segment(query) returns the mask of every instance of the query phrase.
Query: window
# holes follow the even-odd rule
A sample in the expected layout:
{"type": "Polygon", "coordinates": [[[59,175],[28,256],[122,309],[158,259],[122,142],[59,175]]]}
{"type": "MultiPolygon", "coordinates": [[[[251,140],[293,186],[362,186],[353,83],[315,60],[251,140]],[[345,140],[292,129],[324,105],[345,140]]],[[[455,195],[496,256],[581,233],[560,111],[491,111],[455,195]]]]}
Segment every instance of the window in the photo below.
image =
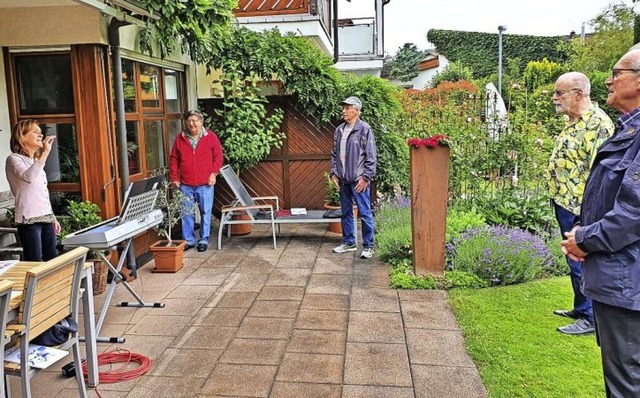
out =
{"type": "Polygon", "coordinates": [[[145,177],[150,173],[168,166],[167,159],[171,146],[177,135],[182,129],[182,114],[184,110],[184,94],[185,80],[183,72],[147,64],[123,58],[122,64],[127,132],[127,139],[129,166],[129,173],[133,180],[145,177]]]}
{"type": "Polygon", "coordinates": [[[11,54],[11,78],[15,95],[13,99],[16,105],[17,120],[32,119],[37,120],[44,134],[56,136],[44,169],[47,175],[48,185],[55,214],[64,212],[66,204],[65,198],[81,197],[81,183],[76,121],[71,57],[68,52],[43,52],[45,53],[11,54]]]}
{"type": "Polygon", "coordinates": [[[24,55],[15,57],[15,65],[19,111],[21,115],[68,114],[74,114],[73,91],[71,72],[71,62],[69,54],[60,55],[24,55]]]}

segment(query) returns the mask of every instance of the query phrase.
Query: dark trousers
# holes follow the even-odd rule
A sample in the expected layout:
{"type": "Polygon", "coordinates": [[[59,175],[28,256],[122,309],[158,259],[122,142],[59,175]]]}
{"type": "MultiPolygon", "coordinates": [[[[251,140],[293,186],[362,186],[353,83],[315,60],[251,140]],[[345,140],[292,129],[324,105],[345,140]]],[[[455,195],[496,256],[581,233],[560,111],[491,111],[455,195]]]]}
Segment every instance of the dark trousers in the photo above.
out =
{"type": "MultiPolygon", "coordinates": [[[[574,297],[574,306],[573,310],[582,317],[593,323],[593,312],[591,300],[583,294],[580,287],[582,275],[582,262],[572,260],[566,256],[566,260],[570,269],[570,275],[574,297]]],[[[562,239],[566,239],[563,233],[571,231],[574,225],[574,221],[575,215],[552,201],[555,212],[556,218],[560,227],[562,239]]]]}
{"type": "Polygon", "coordinates": [[[54,258],[58,255],[57,246],[57,240],[53,223],[36,223],[34,224],[19,224],[17,227],[18,232],[24,252],[23,257],[23,261],[47,261],[54,258]]]}
{"type": "Polygon", "coordinates": [[[596,323],[596,330],[598,342],[601,348],[603,371],[605,381],[606,397],[623,398],[640,397],[640,312],[608,305],[597,301],[593,301],[593,307],[596,323]]]}

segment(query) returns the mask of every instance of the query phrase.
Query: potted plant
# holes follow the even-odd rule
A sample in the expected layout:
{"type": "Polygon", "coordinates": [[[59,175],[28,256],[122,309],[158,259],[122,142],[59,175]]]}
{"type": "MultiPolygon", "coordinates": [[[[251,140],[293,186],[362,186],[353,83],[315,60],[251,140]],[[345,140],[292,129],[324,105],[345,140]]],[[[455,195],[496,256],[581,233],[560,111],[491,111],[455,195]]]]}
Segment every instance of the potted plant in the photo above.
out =
{"type": "MultiPolygon", "coordinates": [[[[61,227],[61,231],[58,237],[58,248],[61,253],[65,250],[61,243],[68,234],[96,225],[102,221],[101,210],[97,204],[89,201],[80,201],[68,200],[68,208],[65,215],[57,217],[61,227]]],[[[93,249],[87,253],[87,261],[93,262],[93,295],[103,294],[107,287],[108,267],[99,257],[93,249]]],[[[105,251],[105,255],[109,252],[105,251]]]]}
{"type": "MultiPolygon", "coordinates": [[[[324,205],[324,208],[329,211],[332,211],[336,218],[341,217],[341,211],[340,194],[339,190],[335,185],[329,173],[325,172],[324,175],[327,186],[327,196],[328,198],[324,205]]],[[[331,232],[342,234],[341,223],[333,222],[328,224],[327,230],[331,232]]],[[[354,215],[357,219],[357,206],[354,203],[353,209],[354,215]]]]}
{"type": "Polygon", "coordinates": [[[156,231],[162,239],[156,242],[148,248],[154,254],[155,267],[152,272],[167,273],[174,273],[180,270],[183,266],[185,240],[178,240],[172,239],[172,229],[183,216],[195,213],[196,205],[169,181],[169,178],[165,178],[160,186],[158,196],[156,200],[156,206],[163,212],[163,222],[156,227],[156,231]]]}

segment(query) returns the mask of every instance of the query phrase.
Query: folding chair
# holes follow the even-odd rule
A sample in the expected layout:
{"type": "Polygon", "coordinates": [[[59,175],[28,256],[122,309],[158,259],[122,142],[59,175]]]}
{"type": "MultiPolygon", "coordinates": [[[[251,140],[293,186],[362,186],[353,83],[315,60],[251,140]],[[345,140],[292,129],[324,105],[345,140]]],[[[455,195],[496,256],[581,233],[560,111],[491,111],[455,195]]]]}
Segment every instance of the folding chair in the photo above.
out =
{"type": "MultiPolygon", "coordinates": [[[[78,322],[80,291],[80,284],[84,263],[88,249],[84,247],[78,247],[49,261],[43,263],[27,271],[25,278],[24,291],[16,324],[8,324],[8,329],[16,331],[17,341],[20,348],[20,364],[6,363],[4,368],[7,375],[21,377],[22,397],[31,397],[30,380],[38,369],[33,368],[29,365],[28,356],[29,344],[31,340],[70,315],[73,320],[78,322]]],[[[71,333],[70,339],[57,348],[63,349],[72,348],[80,397],[86,398],[87,394],[82,368],[79,344],[79,338],[77,333],[71,333]]]]}

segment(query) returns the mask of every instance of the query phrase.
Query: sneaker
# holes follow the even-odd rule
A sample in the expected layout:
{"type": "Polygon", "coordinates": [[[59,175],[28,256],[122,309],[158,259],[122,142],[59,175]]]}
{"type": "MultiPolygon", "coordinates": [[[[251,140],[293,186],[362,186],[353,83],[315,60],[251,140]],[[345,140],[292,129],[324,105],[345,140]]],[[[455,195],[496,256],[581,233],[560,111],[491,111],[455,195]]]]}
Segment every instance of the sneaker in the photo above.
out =
{"type": "Polygon", "coordinates": [[[360,257],[364,259],[368,259],[372,258],[374,250],[372,249],[374,248],[364,248],[360,256],[360,257]]]}
{"type": "Polygon", "coordinates": [[[580,318],[579,314],[577,313],[573,310],[554,310],[553,313],[555,315],[576,319],[580,318]]]}
{"type": "Polygon", "coordinates": [[[353,245],[341,244],[333,249],[333,252],[336,253],[343,253],[352,251],[356,251],[356,246],[354,243],[353,245]]]}
{"type": "Polygon", "coordinates": [[[577,335],[590,334],[595,332],[594,324],[584,319],[577,319],[573,324],[566,326],[557,328],[562,333],[572,335],[577,335]]]}

